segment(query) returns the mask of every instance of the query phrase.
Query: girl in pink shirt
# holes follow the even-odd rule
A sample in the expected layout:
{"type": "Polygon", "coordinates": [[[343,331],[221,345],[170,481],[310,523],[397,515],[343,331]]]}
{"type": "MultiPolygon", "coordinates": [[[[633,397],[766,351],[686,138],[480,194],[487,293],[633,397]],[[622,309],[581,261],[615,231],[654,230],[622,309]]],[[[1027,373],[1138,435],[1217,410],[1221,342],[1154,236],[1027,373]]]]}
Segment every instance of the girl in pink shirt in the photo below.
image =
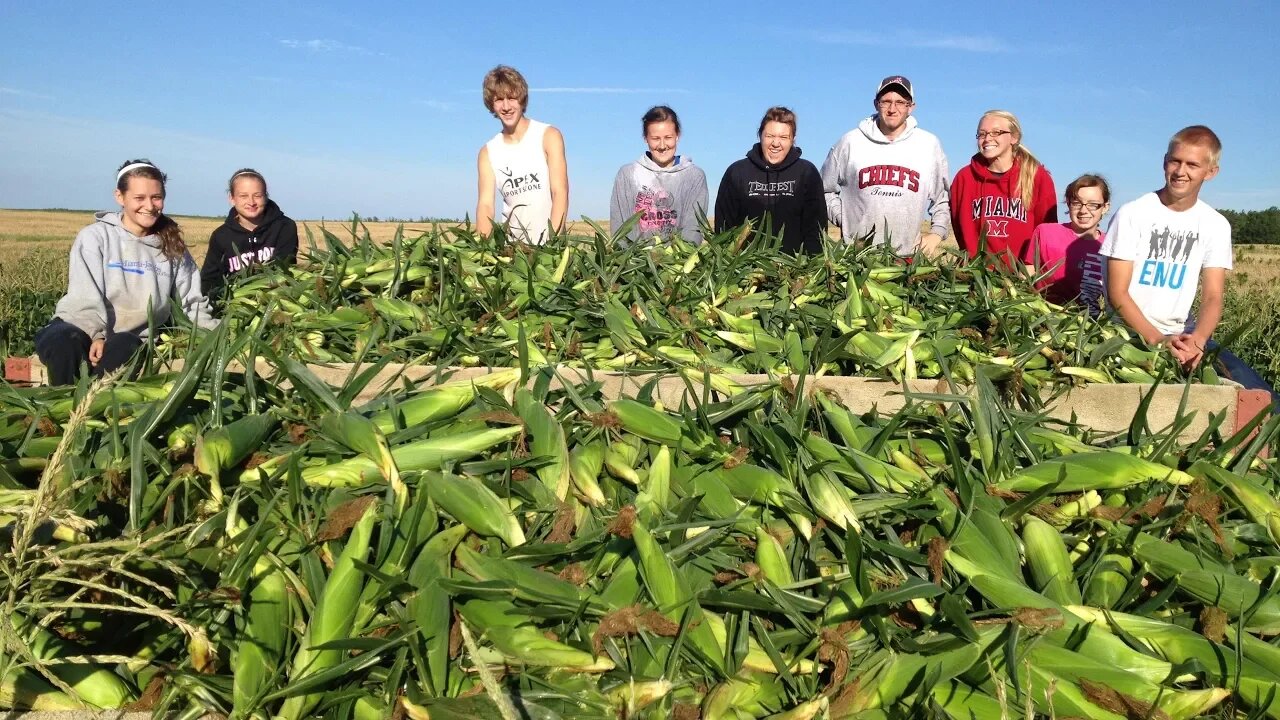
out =
{"type": "Polygon", "coordinates": [[[1098,253],[1105,235],[1100,228],[1100,221],[1109,210],[1110,190],[1105,178],[1094,174],[1084,174],[1068,185],[1065,195],[1069,219],[1067,223],[1045,223],[1037,226],[1024,250],[1022,261],[1034,267],[1038,275],[1048,273],[1036,285],[1052,303],[1064,304],[1078,298],[1094,316],[1101,308],[1103,259],[1098,253]]]}

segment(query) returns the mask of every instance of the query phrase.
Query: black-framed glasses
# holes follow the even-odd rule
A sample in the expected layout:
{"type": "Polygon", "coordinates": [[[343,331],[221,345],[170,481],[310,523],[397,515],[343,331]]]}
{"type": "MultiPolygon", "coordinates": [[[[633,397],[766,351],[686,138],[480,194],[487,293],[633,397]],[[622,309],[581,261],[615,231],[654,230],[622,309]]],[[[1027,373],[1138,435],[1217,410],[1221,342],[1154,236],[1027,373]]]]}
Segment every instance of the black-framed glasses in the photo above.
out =
{"type": "Polygon", "coordinates": [[[1070,209],[1075,210],[1085,209],[1090,212],[1095,213],[1099,211],[1104,207],[1104,203],[1088,203],[1077,200],[1074,200],[1067,203],[1070,209]]]}
{"type": "Polygon", "coordinates": [[[1012,131],[1006,130],[995,130],[993,131],[978,131],[975,136],[976,140],[982,140],[988,137],[995,139],[1007,134],[1012,134],[1012,131]]]}
{"type": "Polygon", "coordinates": [[[881,100],[877,102],[878,107],[886,109],[893,108],[904,109],[912,105],[911,101],[897,100],[881,100]]]}

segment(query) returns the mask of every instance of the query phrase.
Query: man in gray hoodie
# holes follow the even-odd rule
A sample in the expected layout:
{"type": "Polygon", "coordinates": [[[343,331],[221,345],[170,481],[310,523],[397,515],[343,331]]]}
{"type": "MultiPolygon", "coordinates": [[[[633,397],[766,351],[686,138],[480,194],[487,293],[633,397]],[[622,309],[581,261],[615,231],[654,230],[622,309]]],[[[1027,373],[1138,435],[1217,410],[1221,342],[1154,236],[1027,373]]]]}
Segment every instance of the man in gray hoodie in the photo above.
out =
{"type": "Polygon", "coordinates": [[[949,170],[946,157],[936,136],[920,128],[911,114],[915,106],[912,84],[906,77],[895,75],[882,79],[874,99],[876,112],[842,137],[831,149],[821,169],[829,219],[839,227],[846,242],[860,241],[873,232],[872,243],[889,244],[898,256],[911,256],[919,249],[932,256],[949,231],[949,170]],[[931,223],[930,232],[921,234],[921,221],[927,214],[931,223]]]}

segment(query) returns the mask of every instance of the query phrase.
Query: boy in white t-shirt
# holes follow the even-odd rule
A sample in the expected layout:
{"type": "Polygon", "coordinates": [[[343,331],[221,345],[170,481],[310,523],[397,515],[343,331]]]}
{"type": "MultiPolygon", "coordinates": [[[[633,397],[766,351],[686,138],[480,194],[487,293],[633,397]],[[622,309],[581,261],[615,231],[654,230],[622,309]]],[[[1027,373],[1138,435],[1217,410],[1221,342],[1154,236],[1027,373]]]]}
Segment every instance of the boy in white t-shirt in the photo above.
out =
{"type": "Polygon", "coordinates": [[[1207,126],[1186,127],[1171,138],[1164,159],[1165,187],[1122,206],[1113,218],[1099,253],[1107,258],[1105,284],[1109,302],[1123,321],[1152,345],[1164,344],[1187,369],[1198,365],[1222,315],[1226,272],[1232,268],[1231,228],[1226,218],[1198,198],[1203,183],[1217,175],[1222,142],[1207,126]],[[1199,285],[1200,299],[1199,315],[1194,321],[1190,316],[1199,285]]]}

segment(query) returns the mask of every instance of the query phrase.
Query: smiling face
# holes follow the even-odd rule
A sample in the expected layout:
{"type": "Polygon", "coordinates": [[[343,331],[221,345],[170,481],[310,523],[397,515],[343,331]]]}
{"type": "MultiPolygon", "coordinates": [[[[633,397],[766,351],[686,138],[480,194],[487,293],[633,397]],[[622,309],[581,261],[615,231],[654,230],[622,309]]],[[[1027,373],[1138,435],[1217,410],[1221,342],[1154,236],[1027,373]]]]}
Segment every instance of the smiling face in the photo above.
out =
{"type": "Polygon", "coordinates": [[[1162,194],[1166,205],[1175,206],[1179,209],[1185,209],[1196,203],[1202,184],[1217,175],[1219,168],[1213,160],[1211,149],[1201,144],[1178,143],[1173,146],[1165,156],[1164,161],[1165,187],[1162,194]]]}
{"type": "Polygon", "coordinates": [[[510,95],[504,95],[494,98],[492,109],[493,114],[499,119],[505,130],[509,132],[514,130],[524,115],[523,105],[517,97],[510,95]]]}
{"type": "Polygon", "coordinates": [[[648,147],[649,157],[660,167],[668,167],[673,163],[676,155],[679,134],[674,123],[668,120],[648,124],[645,129],[645,140],[648,147]]]}
{"type": "Polygon", "coordinates": [[[993,165],[1000,169],[1006,169],[1012,165],[1014,150],[1021,137],[1011,129],[1011,125],[1007,119],[996,116],[988,115],[983,117],[979,125],[976,137],[978,152],[989,165],[993,165]]]}
{"type": "Polygon", "coordinates": [[[242,220],[255,224],[261,217],[265,209],[267,201],[267,195],[264,183],[256,177],[250,176],[242,176],[235,179],[229,199],[237,214],[242,220]]]}
{"type": "Polygon", "coordinates": [[[769,121],[761,131],[760,138],[763,155],[767,163],[771,165],[777,165],[785,159],[794,145],[794,136],[791,126],[783,122],[769,121]]]}
{"type": "Polygon", "coordinates": [[[1071,227],[1078,234],[1093,233],[1109,209],[1109,203],[1105,200],[1102,188],[1096,186],[1080,187],[1076,192],[1075,197],[1068,202],[1068,211],[1071,227]]]}
{"type": "Polygon", "coordinates": [[[139,237],[149,235],[163,211],[165,196],[164,186],[159,180],[133,175],[128,178],[128,183],[124,191],[117,189],[114,197],[121,207],[122,225],[132,234],[139,237]]]}
{"type": "Polygon", "coordinates": [[[877,122],[882,133],[890,137],[896,136],[903,128],[914,107],[911,98],[894,90],[888,90],[875,99],[875,105],[878,115],[877,122]]]}

